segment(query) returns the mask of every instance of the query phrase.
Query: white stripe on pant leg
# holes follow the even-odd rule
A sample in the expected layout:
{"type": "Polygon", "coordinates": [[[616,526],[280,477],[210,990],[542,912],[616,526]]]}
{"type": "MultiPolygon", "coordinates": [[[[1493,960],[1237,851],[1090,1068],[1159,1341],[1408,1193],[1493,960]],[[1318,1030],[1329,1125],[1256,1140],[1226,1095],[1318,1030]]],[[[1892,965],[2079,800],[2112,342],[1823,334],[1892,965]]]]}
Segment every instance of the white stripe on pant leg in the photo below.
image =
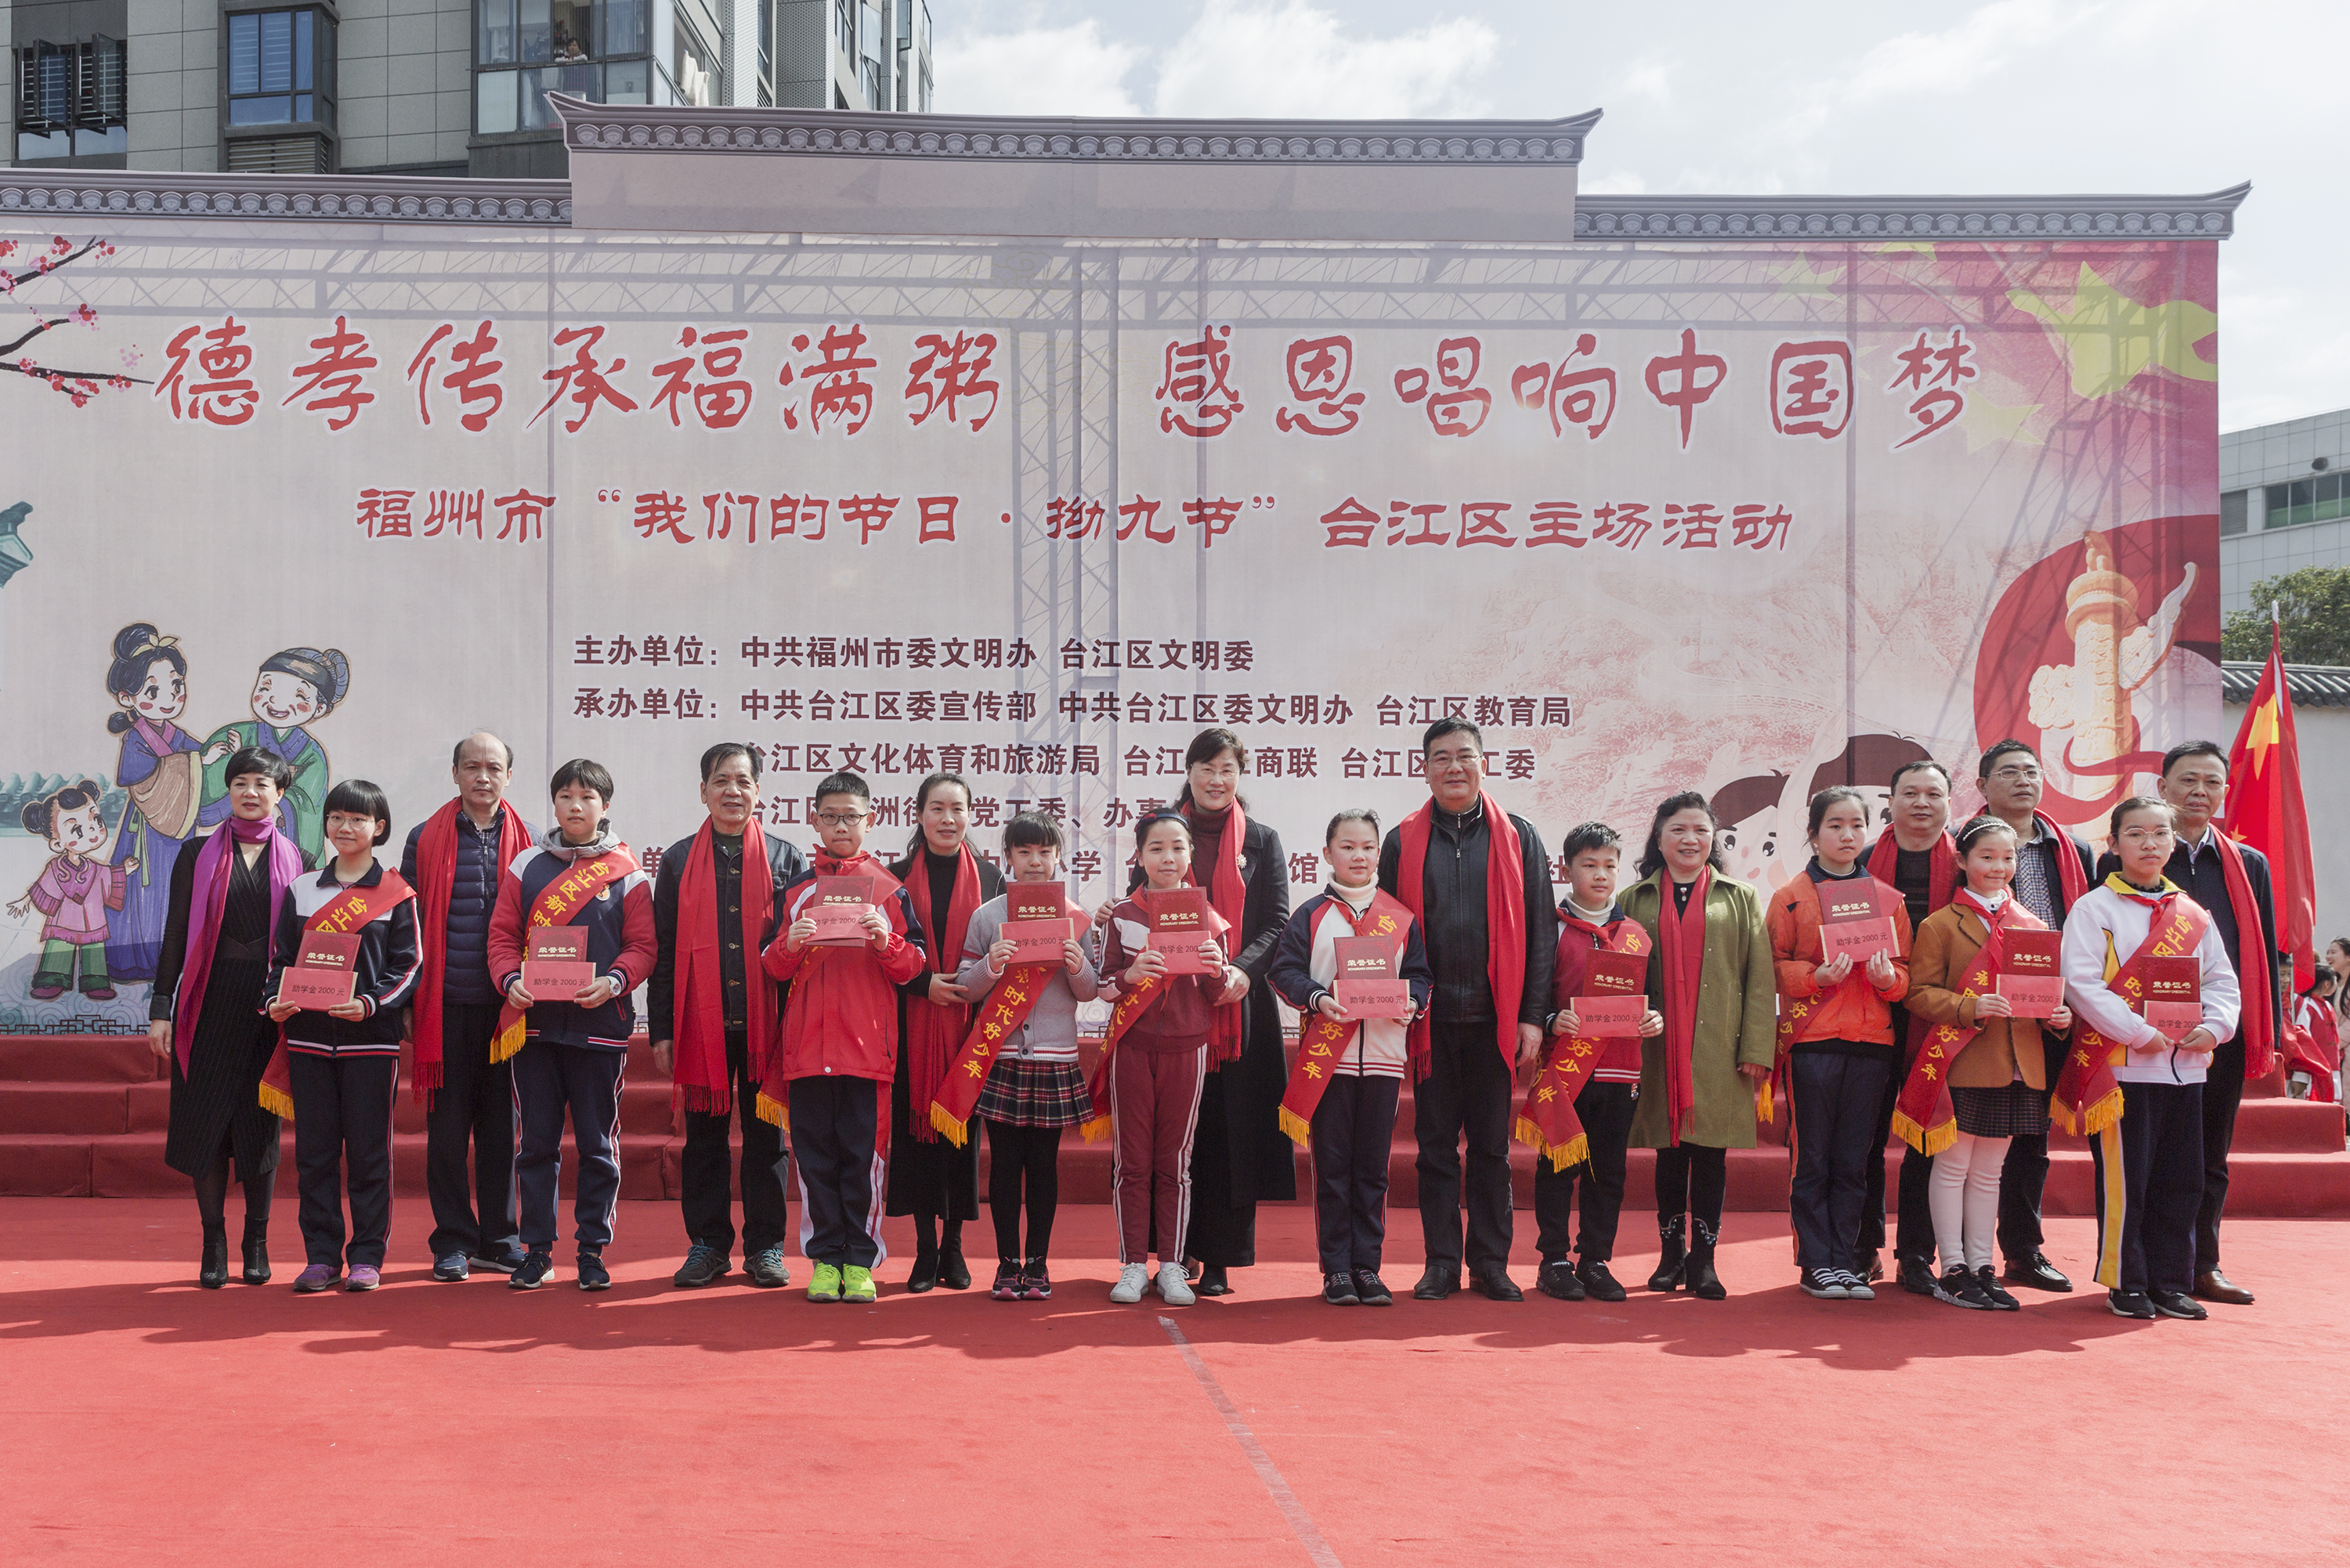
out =
{"type": "Polygon", "coordinates": [[[877,1122],[873,1153],[868,1173],[869,1204],[864,1221],[866,1230],[876,1249],[875,1268],[887,1260],[888,1252],[882,1234],[882,1222],[885,1211],[887,1152],[884,1141],[888,1135],[889,1113],[889,1102],[893,1086],[889,1081],[877,1083],[877,1122]]]}
{"type": "Polygon", "coordinates": [[[612,1108],[608,1141],[613,1174],[612,1193],[602,1218],[602,1228],[608,1232],[613,1231],[624,1169],[619,1148],[621,1105],[625,1087],[625,1053],[622,1054],[620,1070],[615,1074],[613,1089],[612,1108]]]}
{"type": "Polygon", "coordinates": [[[1117,1079],[1123,1059],[1115,1052],[1114,1043],[1105,1048],[1111,1050],[1109,1096],[1112,1116],[1111,1139],[1113,1158],[1112,1192],[1113,1222],[1118,1237],[1118,1261],[1122,1267],[1132,1261],[1127,1255],[1122,1211],[1121,1178],[1123,1167],[1122,1141],[1118,1133],[1122,1121],[1117,1079]]]}
{"type": "MultiPolygon", "coordinates": [[[[1189,1115],[1177,1162],[1177,1208],[1173,1262],[1181,1268],[1187,1248],[1192,1191],[1191,1163],[1205,1084],[1207,1046],[1203,1044],[1195,1054],[1195,1089],[1190,1097],[1189,1115]]],[[[1162,1267],[1169,1262],[1166,1241],[1162,1237],[1160,1258],[1162,1267]]]]}

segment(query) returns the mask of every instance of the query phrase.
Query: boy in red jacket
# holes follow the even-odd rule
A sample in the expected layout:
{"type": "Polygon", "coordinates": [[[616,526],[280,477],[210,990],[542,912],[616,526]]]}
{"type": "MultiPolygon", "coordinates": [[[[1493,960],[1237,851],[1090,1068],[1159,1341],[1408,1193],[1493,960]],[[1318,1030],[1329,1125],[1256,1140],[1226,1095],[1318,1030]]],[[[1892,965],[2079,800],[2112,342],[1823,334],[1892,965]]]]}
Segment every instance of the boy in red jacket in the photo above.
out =
{"type": "Polygon", "coordinates": [[[878,1293],[870,1272],[885,1254],[880,1231],[889,1108],[898,1042],[897,986],[911,979],[925,964],[923,940],[908,893],[863,846],[870,813],[870,789],[855,773],[826,776],[816,791],[814,819],[820,843],[810,871],[786,886],[780,898],[781,934],[764,952],[768,975],[790,987],[781,1032],[780,1062],[763,1073],[759,1113],[774,1121],[784,1114],[773,1097],[785,1080],[801,1193],[801,1245],[814,1266],[806,1297],[814,1303],[870,1303],[878,1293]],[[851,888],[837,878],[869,878],[861,909],[837,936],[818,916],[851,888]]]}

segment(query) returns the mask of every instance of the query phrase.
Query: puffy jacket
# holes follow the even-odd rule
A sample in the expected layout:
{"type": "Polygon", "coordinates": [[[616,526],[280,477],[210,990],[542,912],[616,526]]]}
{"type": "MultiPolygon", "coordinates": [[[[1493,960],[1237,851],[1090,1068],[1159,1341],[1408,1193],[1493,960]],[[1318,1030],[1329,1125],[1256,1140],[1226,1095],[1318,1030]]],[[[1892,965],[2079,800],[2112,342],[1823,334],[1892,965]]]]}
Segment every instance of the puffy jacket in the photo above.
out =
{"type": "Polygon", "coordinates": [[[825,857],[787,887],[781,897],[775,940],[766,948],[762,962],[770,978],[790,986],[784,1016],[784,1068],[786,1078],[839,1075],[889,1082],[894,1078],[899,1031],[898,987],[922,970],[928,955],[910,896],[877,857],[862,855],[846,863],[825,857]],[[796,953],[788,949],[789,929],[815,893],[819,875],[864,874],[889,887],[879,906],[891,929],[887,948],[807,945],[796,953]]]}
{"type": "MultiPolygon", "coordinates": [[[[484,1005],[502,1000],[490,971],[487,943],[503,867],[498,862],[498,819],[494,819],[491,830],[483,834],[462,811],[457,818],[457,850],[447,914],[442,989],[444,1002],[464,1005],[484,1005]]],[[[400,867],[400,875],[411,887],[417,887],[418,846],[424,824],[419,823],[406,837],[400,867]]],[[[525,822],[533,839],[539,835],[525,822]]],[[[419,919],[423,914],[420,894],[419,919]]]]}

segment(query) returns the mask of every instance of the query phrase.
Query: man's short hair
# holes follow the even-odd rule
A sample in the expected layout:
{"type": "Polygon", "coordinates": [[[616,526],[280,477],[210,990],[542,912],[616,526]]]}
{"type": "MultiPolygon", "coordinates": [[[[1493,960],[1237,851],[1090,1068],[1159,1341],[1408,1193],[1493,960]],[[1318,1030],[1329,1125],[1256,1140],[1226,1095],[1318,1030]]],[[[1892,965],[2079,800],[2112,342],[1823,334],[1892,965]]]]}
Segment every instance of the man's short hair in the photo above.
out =
{"type": "Polygon", "coordinates": [[[752,780],[755,784],[761,776],[762,767],[761,753],[756,746],[739,742],[720,742],[708,748],[702,755],[700,762],[701,780],[705,784],[710,782],[717,769],[733,757],[739,756],[746,758],[752,780]]]}
{"type": "Polygon", "coordinates": [[[1439,719],[1428,727],[1423,735],[1422,750],[1424,757],[1432,752],[1438,741],[1448,735],[1465,732],[1482,751],[1482,732],[1476,725],[1465,718],[1456,715],[1451,715],[1439,719]]]}

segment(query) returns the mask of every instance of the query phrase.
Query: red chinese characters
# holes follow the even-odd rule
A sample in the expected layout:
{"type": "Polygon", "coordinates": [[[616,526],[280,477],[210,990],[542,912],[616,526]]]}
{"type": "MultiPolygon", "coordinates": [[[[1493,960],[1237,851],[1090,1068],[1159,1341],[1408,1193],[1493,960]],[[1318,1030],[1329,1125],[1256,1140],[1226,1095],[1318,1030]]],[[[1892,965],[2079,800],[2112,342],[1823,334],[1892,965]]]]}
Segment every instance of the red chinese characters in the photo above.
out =
{"type": "Polygon", "coordinates": [[[1770,365],[1769,393],[1773,430],[1783,436],[1814,436],[1834,441],[1845,431],[1853,412],[1851,345],[1838,338],[1780,343],[1775,349],[1770,365]]]}
{"type": "Polygon", "coordinates": [[[363,333],[350,329],[344,316],[336,317],[333,330],[310,340],[307,347],[317,358],[293,369],[296,386],[280,404],[287,407],[301,399],[304,412],[326,415],[328,431],[342,431],[354,422],[362,408],[374,400],[374,394],[365,389],[365,372],[379,365],[363,333]]]}
{"type": "Polygon", "coordinates": [[[1054,496],[1048,501],[1045,515],[1046,527],[1045,537],[1050,540],[1065,540],[1073,543],[1100,538],[1107,509],[1101,502],[1078,496],[1054,496]]]}
{"type": "Polygon", "coordinates": [[[1490,414],[1492,393],[1474,385],[1482,359],[1482,343],[1476,337],[1442,338],[1437,346],[1433,373],[1423,368],[1409,367],[1395,372],[1395,392],[1407,404],[1421,404],[1437,435],[1465,438],[1477,432],[1490,414]]]}
{"type": "Polygon", "coordinates": [[[740,424],[754,400],[751,382],[739,376],[750,329],[739,327],[705,332],[690,326],[681,329],[678,345],[690,352],[654,366],[652,373],[662,379],[651,400],[654,407],[665,407],[673,428],[681,425],[681,399],[689,401],[696,418],[706,430],[729,431],[740,424]]]}
{"type": "Polygon", "coordinates": [[[1728,366],[1723,357],[1699,352],[1695,329],[1684,327],[1680,334],[1680,353],[1651,358],[1645,369],[1647,389],[1659,403],[1678,411],[1680,444],[1685,451],[1689,443],[1694,410],[1708,400],[1728,378],[1728,366]]]}
{"type": "MultiPolygon", "coordinates": [[[[868,340],[860,322],[847,325],[829,324],[814,342],[815,357],[795,367],[787,360],[779,370],[778,384],[784,388],[805,387],[807,427],[811,436],[820,436],[828,421],[848,437],[859,433],[871,415],[875,390],[860,372],[877,369],[879,361],[865,352],[868,340]]],[[[800,429],[802,410],[798,398],[785,403],[780,415],[785,430],[800,429]]],[[[803,332],[790,339],[794,352],[809,353],[812,338],[803,332]]]]}
{"type": "Polygon", "coordinates": [[[1365,393],[1347,390],[1355,360],[1352,338],[1342,335],[1294,340],[1288,346],[1284,362],[1292,400],[1302,408],[1283,407],[1275,411],[1274,424],[1281,432],[1324,436],[1345,434],[1357,426],[1365,393]]]}
{"type": "Polygon", "coordinates": [[[451,368],[437,385],[456,394],[461,410],[459,424],[470,433],[482,433],[503,405],[504,390],[499,376],[504,362],[495,358],[499,342],[492,322],[485,319],[479,322],[468,337],[454,340],[455,324],[443,322],[433,328],[410,362],[404,378],[416,387],[421,424],[432,425],[430,394],[441,354],[445,352],[451,368]]]}
{"type": "Polygon", "coordinates": [[[558,350],[577,345],[572,360],[554,366],[543,374],[543,379],[556,384],[555,389],[528,423],[533,426],[558,401],[567,399],[580,409],[577,417],[564,421],[566,433],[576,434],[588,423],[599,403],[608,403],[621,414],[633,413],[639,405],[611,384],[609,378],[626,368],[626,358],[615,357],[607,367],[598,362],[594,352],[607,329],[601,325],[569,327],[556,334],[553,344],[558,350]]]}
{"type": "Polygon", "coordinates": [[[1523,409],[1546,410],[1556,437],[1571,426],[1580,428],[1588,439],[1597,441],[1611,421],[1617,401],[1617,377],[1614,368],[1591,364],[1575,366],[1575,359],[1596,353],[1596,338],[1592,333],[1580,334],[1572,350],[1554,367],[1546,361],[1523,365],[1512,375],[1513,396],[1523,409]]]}
{"type": "Polygon", "coordinates": [[[919,399],[923,406],[909,412],[909,422],[919,427],[941,410],[949,424],[962,421],[962,403],[984,399],[985,408],[974,410],[967,426],[972,435],[980,432],[994,413],[1001,391],[998,381],[986,378],[999,340],[994,333],[968,334],[958,328],[951,336],[934,332],[915,337],[913,347],[919,351],[910,365],[904,398],[910,404],[919,399]]]}
{"type": "Polygon", "coordinates": [[[1524,533],[1516,532],[1512,517],[1519,504],[1502,500],[1472,500],[1449,504],[1392,500],[1385,518],[1351,494],[1319,517],[1325,548],[1368,548],[1384,524],[1382,544],[1388,546],[1448,545],[1453,548],[1564,545],[1577,550],[1598,542],[1632,554],[1653,537],[1659,548],[1681,552],[1721,549],[1725,524],[1731,535],[1727,547],[1761,551],[1784,548],[1793,516],[1776,503],[1722,504],[1708,501],[1657,502],[1615,499],[1587,506],[1569,499],[1543,499],[1525,507],[1524,533]]]}
{"type": "Polygon", "coordinates": [[[546,537],[546,514],[556,504],[556,496],[537,494],[522,486],[511,494],[491,498],[484,489],[456,490],[369,487],[358,490],[353,523],[369,539],[446,538],[484,540],[486,509],[494,508],[503,515],[496,540],[525,544],[546,537]]]}
{"type": "Polygon", "coordinates": [[[254,356],[252,346],[243,341],[247,329],[227,315],[217,327],[189,325],[172,337],[165,349],[171,362],[165,375],[158,379],[152,396],[168,399],[172,417],[224,426],[242,425],[250,420],[258,401],[258,390],[249,374],[254,356]],[[192,358],[197,374],[188,375],[192,358]]]}
{"type": "Polygon", "coordinates": [[[1206,326],[1195,342],[1169,341],[1165,348],[1163,379],[1152,396],[1163,404],[1159,418],[1160,431],[1197,438],[1211,438],[1224,434],[1245,407],[1239,391],[1230,384],[1232,327],[1206,326]]]}
{"type": "Polygon", "coordinates": [[[1894,446],[1896,451],[1932,435],[1953,421],[1964,410],[1963,382],[1979,375],[1969,360],[1975,353],[1974,346],[1965,339],[1963,327],[1953,326],[1945,343],[1933,344],[1928,332],[1920,329],[1913,345],[1896,353],[1899,368],[1886,389],[1896,392],[1913,389],[1917,394],[1907,409],[1919,427],[1894,446]]]}

